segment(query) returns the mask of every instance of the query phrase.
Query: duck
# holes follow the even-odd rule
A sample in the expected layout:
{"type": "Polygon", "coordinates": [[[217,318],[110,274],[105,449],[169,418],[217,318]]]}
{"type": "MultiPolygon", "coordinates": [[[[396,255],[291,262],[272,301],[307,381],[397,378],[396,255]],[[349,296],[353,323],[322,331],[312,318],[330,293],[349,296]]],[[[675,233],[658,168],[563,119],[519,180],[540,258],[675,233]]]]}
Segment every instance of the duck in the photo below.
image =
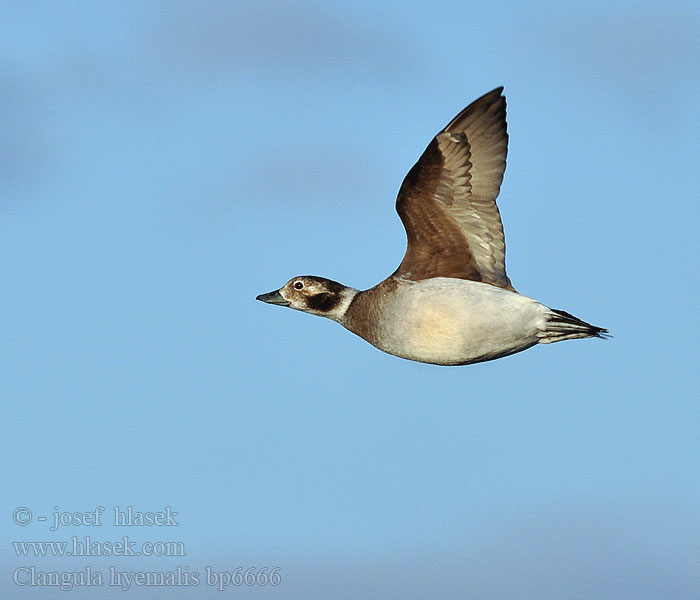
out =
{"type": "Polygon", "coordinates": [[[408,360],[443,366],[467,365],[506,357],[540,344],[549,344],[565,340],[609,337],[607,329],[592,325],[563,310],[553,309],[515,290],[505,270],[505,233],[496,201],[505,172],[508,142],[504,88],[500,86],[477,99],[455,116],[433,139],[404,178],[396,200],[396,209],[406,231],[407,247],[403,260],[391,275],[373,287],[362,291],[323,277],[306,275],[293,277],[282,288],[256,296],[256,300],[327,318],[336,322],[384,352],[408,360]]]}

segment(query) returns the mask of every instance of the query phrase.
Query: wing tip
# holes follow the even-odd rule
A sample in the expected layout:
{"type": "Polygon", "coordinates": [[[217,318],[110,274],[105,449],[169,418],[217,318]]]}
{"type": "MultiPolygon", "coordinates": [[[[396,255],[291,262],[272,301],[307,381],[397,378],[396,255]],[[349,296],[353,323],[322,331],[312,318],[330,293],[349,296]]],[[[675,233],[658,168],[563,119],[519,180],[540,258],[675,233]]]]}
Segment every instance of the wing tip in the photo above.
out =
{"type": "Polygon", "coordinates": [[[472,116],[486,112],[502,112],[502,118],[505,122],[506,100],[504,93],[504,86],[499,86],[484,94],[472,102],[453,118],[445,127],[442,131],[448,132],[455,128],[458,129],[472,116]]]}
{"type": "Polygon", "coordinates": [[[486,94],[484,95],[487,96],[492,94],[497,95],[503,95],[504,87],[504,86],[500,85],[502,86],[498,86],[486,94]]]}

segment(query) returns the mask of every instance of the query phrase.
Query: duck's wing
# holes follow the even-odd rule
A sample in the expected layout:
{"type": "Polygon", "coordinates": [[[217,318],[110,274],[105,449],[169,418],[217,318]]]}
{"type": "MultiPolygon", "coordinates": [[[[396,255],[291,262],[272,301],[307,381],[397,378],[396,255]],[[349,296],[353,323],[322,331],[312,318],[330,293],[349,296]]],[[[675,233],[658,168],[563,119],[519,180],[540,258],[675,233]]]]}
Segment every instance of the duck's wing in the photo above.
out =
{"type": "Polygon", "coordinates": [[[430,143],[418,161],[407,174],[399,191],[396,208],[406,230],[408,242],[406,254],[394,275],[411,280],[421,280],[436,277],[448,277],[480,281],[513,290],[505,269],[505,240],[499,211],[495,201],[499,193],[506,164],[507,147],[506,102],[500,87],[476,100],[456,116],[430,143]]]}

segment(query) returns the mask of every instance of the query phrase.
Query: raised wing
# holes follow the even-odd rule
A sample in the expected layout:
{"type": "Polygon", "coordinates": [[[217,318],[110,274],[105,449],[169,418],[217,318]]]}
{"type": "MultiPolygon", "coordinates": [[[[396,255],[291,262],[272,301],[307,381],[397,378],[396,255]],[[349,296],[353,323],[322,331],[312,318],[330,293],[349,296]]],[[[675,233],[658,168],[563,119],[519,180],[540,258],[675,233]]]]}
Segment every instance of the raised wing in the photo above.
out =
{"type": "Polygon", "coordinates": [[[406,229],[408,244],[404,259],[394,275],[411,280],[419,280],[437,277],[449,277],[479,281],[513,290],[505,270],[505,243],[502,224],[496,203],[506,164],[507,147],[506,102],[500,87],[476,100],[455,117],[432,141],[404,179],[397,198],[396,209],[406,229]]]}

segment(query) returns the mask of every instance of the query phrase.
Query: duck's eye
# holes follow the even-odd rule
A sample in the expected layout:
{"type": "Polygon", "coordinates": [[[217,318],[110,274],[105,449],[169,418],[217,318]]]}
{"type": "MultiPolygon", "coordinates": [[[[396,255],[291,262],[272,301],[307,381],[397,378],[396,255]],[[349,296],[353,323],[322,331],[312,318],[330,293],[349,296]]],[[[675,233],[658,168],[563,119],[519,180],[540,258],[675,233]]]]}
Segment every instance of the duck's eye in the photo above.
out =
{"type": "Polygon", "coordinates": [[[299,290],[303,289],[304,285],[302,281],[296,281],[293,285],[294,289],[299,290]]]}

